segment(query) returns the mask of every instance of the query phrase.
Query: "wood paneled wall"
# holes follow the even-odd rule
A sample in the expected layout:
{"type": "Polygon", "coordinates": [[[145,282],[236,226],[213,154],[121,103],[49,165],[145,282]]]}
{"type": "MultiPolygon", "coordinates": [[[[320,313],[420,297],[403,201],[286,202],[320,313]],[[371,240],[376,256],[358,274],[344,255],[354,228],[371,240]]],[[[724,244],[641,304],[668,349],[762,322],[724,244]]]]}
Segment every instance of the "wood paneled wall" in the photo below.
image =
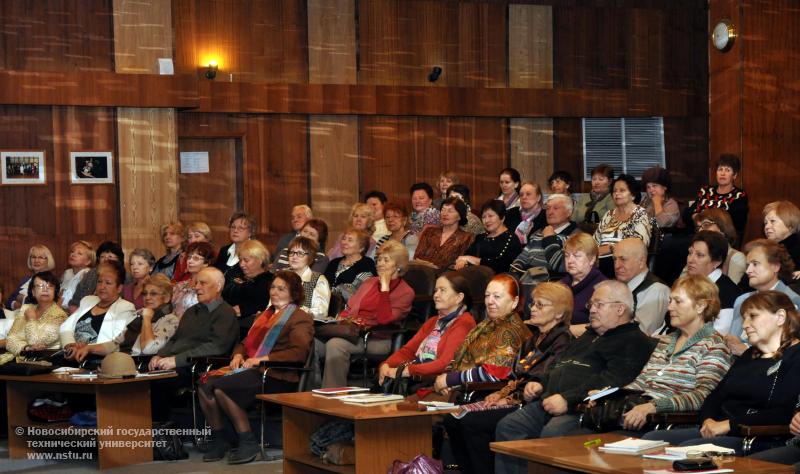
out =
{"type": "MultiPolygon", "coordinates": [[[[788,0],[712,0],[710,4],[709,29],[723,18],[730,18],[739,31],[739,36],[729,52],[710,51],[710,156],[713,164],[721,153],[734,153],[741,157],[743,165],[742,175],[744,187],[749,194],[750,210],[745,241],[762,236],[761,211],[766,202],[785,199],[800,204],[800,169],[797,165],[800,145],[800,99],[793,81],[800,73],[797,26],[800,22],[800,10],[796,2],[788,0]]],[[[709,177],[713,177],[713,165],[709,170],[709,177]]]]}
{"type": "Polygon", "coordinates": [[[7,296],[27,273],[26,260],[30,246],[37,243],[46,245],[52,252],[56,261],[56,270],[62,273],[66,266],[67,248],[71,242],[81,239],[97,244],[118,233],[117,187],[109,184],[70,185],[69,152],[74,151],[113,151],[115,140],[113,110],[102,108],[0,106],[0,142],[4,150],[37,150],[45,152],[46,185],[0,185],[0,244],[4,250],[0,255],[0,281],[7,296]]]}
{"type": "Polygon", "coordinates": [[[3,0],[0,4],[0,69],[40,71],[113,71],[113,36],[111,0],[3,0]]]}

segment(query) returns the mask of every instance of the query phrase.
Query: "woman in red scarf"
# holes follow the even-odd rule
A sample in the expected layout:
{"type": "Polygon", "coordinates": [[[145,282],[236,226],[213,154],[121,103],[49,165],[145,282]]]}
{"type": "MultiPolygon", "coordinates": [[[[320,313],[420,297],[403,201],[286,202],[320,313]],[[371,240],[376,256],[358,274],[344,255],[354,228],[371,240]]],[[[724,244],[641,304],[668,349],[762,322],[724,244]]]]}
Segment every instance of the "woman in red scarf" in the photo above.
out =
{"type": "MultiPolygon", "coordinates": [[[[303,299],[303,286],[299,276],[292,271],[279,271],[273,280],[269,291],[272,304],[254,322],[246,337],[234,350],[230,365],[222,376],[210,377],[199,392],[200,405],[212,431],[212,439],[203,461],[217,461],[223,459],[231,445],[225,436],[225,422],[223,415],[227,416],[233,424],[238,436],[238,448],[229,455],[228,464],[239,464],[253,461],[259,453],[259,445],[250,429],[247,411],[256,401],[255,397],[262,390],[262,372],[258,369],[261,361],[305,362],[313,340],[313,318],[299,307],[303,299]]],[[[277,393],[295,391],[299,377],[294,372],[270,371],[264,389],[264,393],[277,393]]]]}

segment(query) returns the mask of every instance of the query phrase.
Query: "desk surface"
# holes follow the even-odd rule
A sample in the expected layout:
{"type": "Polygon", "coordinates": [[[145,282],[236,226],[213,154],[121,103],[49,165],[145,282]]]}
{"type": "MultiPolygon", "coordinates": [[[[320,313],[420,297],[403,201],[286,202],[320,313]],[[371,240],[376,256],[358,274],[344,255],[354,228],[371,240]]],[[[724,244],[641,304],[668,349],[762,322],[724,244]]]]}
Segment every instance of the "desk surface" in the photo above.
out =
{"type": "Polygon", "coordinates": [[[389,404],[373,406],[358,406],[346,404],[340,400],[333,400],[317,396],[313,396],[311,392],[272,394],[256,395],[259,399],[289,407],[351,420],[365,420],[385,418],[396,418],[441,415],[440,411],[416,411],[398,410],[396,404],[389,404]]]}
{"type": "Polygon", "coordinates": [[[151,376],[121,379],[102,378],[86,379],[73,378],[68,374],[58,374],[48,373],[44,374],[26,376],[16,375],[0,375],[0,381],[9,381],[39,383],[74,384],[79,385],[106,385],[123,384],[136,382],[149,381],[175,377],[177,374],[164,374],[151,376]]]}
{"type": "MultiPolygon", "coordinates": [[[[584,447],[583,443],[590,440],[600,438],[603,443],[616,442],[626,437],[610,433],[596,434],[491,443],[491,449],[496,452],[511,455],[532,462],[580,472],[602,474],[641,474],[643,469],[667,469],[671,467],[671,462],[658,460],[645,459],[638,455],[630,455],[603,453],[597,449],[598,445],[591,447],[584,447]]],[[[730,468],[738,472],[774,474],[795,472],[792,467],[743,458],[736,458],[732,462],[723,464],[723,468],[730,468]]]]}

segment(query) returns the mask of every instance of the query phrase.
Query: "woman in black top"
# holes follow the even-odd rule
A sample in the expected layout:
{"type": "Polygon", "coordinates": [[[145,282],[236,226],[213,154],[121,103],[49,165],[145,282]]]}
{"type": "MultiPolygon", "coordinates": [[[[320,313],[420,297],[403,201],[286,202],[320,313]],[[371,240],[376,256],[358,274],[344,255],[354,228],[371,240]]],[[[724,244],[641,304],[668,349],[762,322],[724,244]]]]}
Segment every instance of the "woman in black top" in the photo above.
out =
{"type": "Polygon", "coordinates": [[[338,294],[346,301],[354,294],[360,284],[368,278],[377,274],[375,263],[371,258],[365,257],[370,241],[370,235],[363,231],[349,227],[342,235],[340,240],[343,257],[333,259],[328,265],[324,274],[331,288],[332,295],[338,294]]]}
{"type": "MultiPolygon", "coordinates": [[[[763,210],[764,233],[767,239],[778,242],[784,246],[790,255],[795,264],[795,268],[800,268],[800,237],[797,232],[800,231],[800,209],[792,203],[788,201],[775,201],[766,205],[763,210]]],[[[798,273],[795,273],[795,278],[798,278],[798,273]]]]}
{"type": "MultiPolygon", "coordinates": [[[[740,455],[743,436],[739,430],[741,425],[785,425],[790,422],[800,393],[800,337],[800,315],[787,295],[777,291],[757,292],[742,303],[743,326],[751,346],[736,361],[716,388],[706,399],[701,410],[699,419],[702,423],[699,428],[654,431],[645,435],[644,439],[659,439],[686,446],[708,443],[735,449],[740,455]]],[[[785,439],[758,438],[750,451],[755,452],[785,444],[785,439]]]]}
{"type": "Polygon", "coordinates": [[[724,334],[730,326],[733,316],[733,311],[735,300],[741,293],[739,287],[726,275],[719,268],[727,257],[728,243],[724,236],[720,233],[708,230],[704,230],[697,233],[692,239],[687,258],[687,274],[705,276],[715,283],[719,291],[720,307],[720,312],[714,323],[715,329],[724,334]]]}
{"type": "Polygon", "coordinates": [[[505,206],[502,201],[493,199],[484,204],[481,209],[482,222],[487,233],[479,234],[467,250],[465,255],[459,256],[456,260],[454,269],[458,270],[469,265],[482,265],[490,267],[496,274],[508,272],[510,265],[522,251],[522,246],[515,233],[506,227],[504,221],[506,213],[505,206]]]}
{"type": "Polygon", "coordinates": [[[258,240],[249,240],[237,245],[238,264],[242,273],[226,281],[222,294],[222,298],[233,307],[239,319],[240,330],[242,339],[246,336],[255,319],[267,306],[269,299],[269,287],[272,281],[272,274],[264,270],[270,262],[269,253],[264,245],[258,240]]]}

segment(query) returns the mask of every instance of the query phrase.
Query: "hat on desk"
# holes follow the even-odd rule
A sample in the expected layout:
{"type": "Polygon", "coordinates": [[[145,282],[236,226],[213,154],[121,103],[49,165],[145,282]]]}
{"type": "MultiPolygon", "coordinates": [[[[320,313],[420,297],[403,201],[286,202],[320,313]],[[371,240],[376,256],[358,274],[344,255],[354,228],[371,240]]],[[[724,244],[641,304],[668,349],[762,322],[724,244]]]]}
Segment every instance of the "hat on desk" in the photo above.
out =
{"type": "Polygon", "coordinates": [[[129,354],[121,352],[114,352],[105,356],[98,371],[98,376],[102,378],[117,378],[134,377],[137,373],[136,365],[133,359],[129,354]]]}

